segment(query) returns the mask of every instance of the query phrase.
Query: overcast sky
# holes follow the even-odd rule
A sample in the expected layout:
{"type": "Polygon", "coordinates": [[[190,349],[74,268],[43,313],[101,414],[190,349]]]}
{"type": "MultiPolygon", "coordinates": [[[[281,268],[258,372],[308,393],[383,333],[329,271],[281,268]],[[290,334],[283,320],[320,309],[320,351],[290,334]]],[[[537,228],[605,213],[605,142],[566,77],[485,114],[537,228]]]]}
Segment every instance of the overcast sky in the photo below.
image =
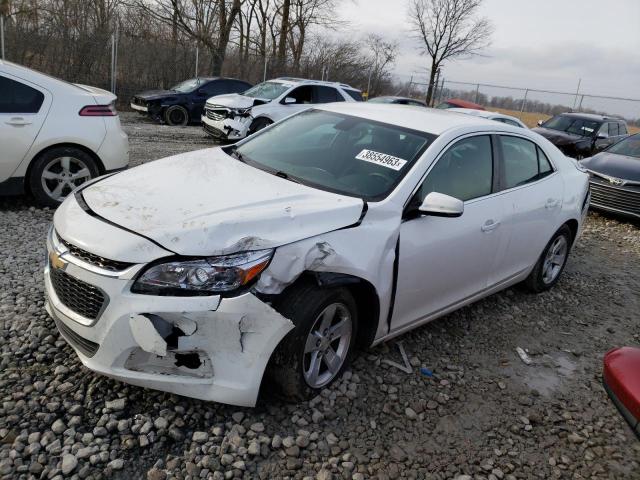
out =
{"type": "MultiPolygon", "coordinates": [[[[640,0],[484,0],[481,14],[491,20],[495,29],[491,45],[484,56],[449,63],[444,66],[445,79],[575,92],[580,77],[582,81],[580,92],[634,98],[640,98],[640,0]]],[[[418,41],[411,36],[408,25],[407,0],[345,0],[340,10],[342,18],[351,22],[349,30],[355,35],[376,32],[399,43],[399,51],[396,72],[400,78],[408,80],[410,76],[425,78],[428,61],[419,55],[418,41]]]]}

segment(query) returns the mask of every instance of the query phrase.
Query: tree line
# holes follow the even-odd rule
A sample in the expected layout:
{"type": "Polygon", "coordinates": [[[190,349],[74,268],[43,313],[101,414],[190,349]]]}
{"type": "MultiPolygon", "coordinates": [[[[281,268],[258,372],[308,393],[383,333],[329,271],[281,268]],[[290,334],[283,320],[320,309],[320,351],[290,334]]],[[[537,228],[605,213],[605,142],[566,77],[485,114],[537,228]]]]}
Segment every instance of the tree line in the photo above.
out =
{"type": "Polygon", "coordinates": [[[125,96],[143,88],[164,88],[195,75],[197,61],[199,75],[237,77],[256,83],[266,77],[295,76],[344,82],[363,90],[369,86],[373,97],[391,88],[391,74],[398,46],[376,35],[359,38],[332,35],[335,30],[346,30],[348,25],[336,17],[337,0],[11,0],[5,16],[7,59],[73,82],[90,84],[106,88],[111,84],[112,42],[117,41],[117,92],[125,96]]]}

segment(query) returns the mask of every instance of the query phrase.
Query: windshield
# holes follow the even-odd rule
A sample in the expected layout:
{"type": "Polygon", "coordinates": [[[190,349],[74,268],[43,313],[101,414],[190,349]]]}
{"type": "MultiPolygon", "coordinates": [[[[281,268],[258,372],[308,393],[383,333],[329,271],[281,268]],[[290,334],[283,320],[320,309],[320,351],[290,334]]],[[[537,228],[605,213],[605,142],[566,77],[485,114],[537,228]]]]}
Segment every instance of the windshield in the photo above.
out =
{"type": "Polygon", "coordinates": [[[239,158],[256,167],[300,183],[321,189],[369,200],[378,200],[388,195],[429,145],[436,137],[430,134],[362,118],[318,110],[307,110],[268,129],[240,144],[235,150],[239,158]]]}
{"type": "Polygon", "coordinates": [[[607,152],[615,154],[628,156],[633,157],[640,158],[640,133],[635,135],[631,136],[624,139],[607,149],[607,152]]]}
{"type": "Polygon", "coordinates": [[[570,116],[559,115],[554,117],[542,124],[542,127],[549,129],[565,132],[586,137],[593,136],[594,132],[597,131],[601,124],[601,122],[585,119],[578,118],[570,116]]]}
{"type": "Polygon", "coordinates": [[[198,78],[193,78],[195,79],[190,79],[182,82],[172,87],[171,90],[176,91],[183,93],[188,93],[196,89],[200,85],[202,84],[202,80],[198,78]]]}
{"type": "Polygon", "coordinates": [[[265,99],[272,100],[278,97],[291,87],[282,83],[274,82],[265,82],[255,86],[243,93],[243,95],[248,97],[265,99]]]}

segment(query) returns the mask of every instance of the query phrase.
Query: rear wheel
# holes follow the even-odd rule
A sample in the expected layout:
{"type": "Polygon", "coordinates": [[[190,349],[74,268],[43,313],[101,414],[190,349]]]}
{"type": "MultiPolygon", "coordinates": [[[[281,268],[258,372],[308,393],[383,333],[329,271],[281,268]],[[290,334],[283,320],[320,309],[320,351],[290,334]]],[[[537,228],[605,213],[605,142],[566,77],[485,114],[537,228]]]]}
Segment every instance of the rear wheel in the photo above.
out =
{"type": "Polygon", "coordinates": [[[310,397],[339,377],[348,364],[355,344],[358,320],[355,301],[349,291],[343,288],[321,289],[315,285],[310,284],[293,288],[279,303],[279,310],[282,315],[292,320],[295,326],[280,344],[272,356],[267,375],[280,394],[288,401],[300,401],[310,397]]]}
{"type": "Polygon", "coordinates": [[[171,126],[186,126],[189,121],[189,115],[187,110],[183,107],[179,105],[173,105],[165,110],[164,117],[165,123],[171,126]]]}
{"type": "Polygon", "coordinates": [[[248,132],[249,134],[250,135],[259,131],[269,126],[274,123],[270,120],[266,118],[259,118],[255,120],[254,120],[251,125],[248,132]]]}
{"type": "Polygon", "coordinates": [[[34,163],[29,179],[30,190],[39,204],[56,208],[72,190],[89,180],[99,175],[98,167],[93,157],[84,151],[73,147],[58,147],[50,150],[41,155],[34,163]]]}
{"type": "Polygon", "coordinates": [[[563,225],[554,235],[548,243],[531,273],[524,282],[525,286],[530,290],[537,293],[550,289],[558,282],[561,274],[565,267],[569,254],[572,238],[571,231],[567,225],[563,225]]]}

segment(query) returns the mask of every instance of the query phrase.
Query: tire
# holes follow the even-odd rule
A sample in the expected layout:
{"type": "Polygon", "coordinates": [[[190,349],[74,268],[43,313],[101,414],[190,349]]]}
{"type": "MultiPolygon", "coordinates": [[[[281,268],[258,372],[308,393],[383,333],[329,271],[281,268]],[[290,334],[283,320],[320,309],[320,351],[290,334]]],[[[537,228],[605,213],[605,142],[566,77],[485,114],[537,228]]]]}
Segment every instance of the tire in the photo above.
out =
{"type": "Polygon", "coordinates": [[[267,118],[262,117],[257,119],[253,121],[249,129],[248,134],[249,135],[251,135],[275,123],[267,118]]]}
{"type": "Polygon", "coordinates": [[[305,400],[315,395],[339,377],[348,365],[356,343],[358,319],[355,300],[348,290],[343,288],[320,289],[316,284],[303,284],[294,287],[276,304],[276,309],[294,323],[294,327],[280,343],[271,358],[267,371],[267,378],[277,394],[287,401],[295,402],[305,400]],[[323,324],[323,319],[331,319],[335,332],[342,332],[341,336],[328,337],[319,337],[319,330],[329,324],[323,324]],[[312,365],[318,365],[319,369],[314,383],[312,365]],[[314,349],[306,354],[307,345],[314,349]],[[329,362],[333,363],[333,369],[329,369],[329,362]],[[328,355],[329,348],[335,355],[328,355]],[[343,328],[335,329],[340,324],[343,328]],[[316,363],[312,363],[314,356],[316,363]]]}
{"type": "Polygon", "coordinates": [[[187,110],[182,106],[178,105],[174,105],[167,108],[164,112],[164,120],[167,125],[174,126],[187,126],[189,122],[189,114],[187,110]]]}
{"type": "Polygon", "coordinates": [[[532,271],[524,282],[525,287],[536,294],[550,289],[557,283],[566,265],[568,259],[572,241],[572,235],[571,231],[567,225],[563,225],[553,236],[546,246],[532,271]]]}
{"type": "Polygon", "coordinates": [[[45,152],[36,159],[32,167],[28,180],[31,193],[39,204],[44,206],[55,207],[59,206],[67,195],[74,189],[83,183],[98,176],[99,170],[96,160],[89,153],[74,147],[56,147],[45,152]]]}

